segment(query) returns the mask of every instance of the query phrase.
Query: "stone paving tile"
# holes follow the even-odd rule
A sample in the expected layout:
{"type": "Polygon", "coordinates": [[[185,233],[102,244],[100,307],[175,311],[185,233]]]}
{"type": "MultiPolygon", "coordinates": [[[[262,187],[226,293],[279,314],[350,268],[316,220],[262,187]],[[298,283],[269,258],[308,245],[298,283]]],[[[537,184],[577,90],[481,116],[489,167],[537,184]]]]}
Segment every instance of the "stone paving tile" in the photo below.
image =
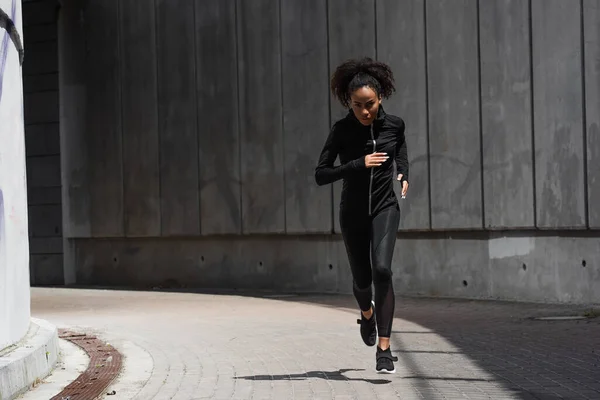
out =
{"type": "MultiPolygon", "coordinates": [[[[427,399],[600,399],[600,319],[580,321],[533,321],[532,316],[563,315],[582,311],[579,307],[480,301],[398,298],[391,348],[399,359],[395,375],[381,375],[374,371],[375,349],[363,346],[355,321],[358,314],[352,296],[300,296],[277,299],[246,295],[33,288],[32,293],[32,314],[66,328],[77,327],[109,341],[129,340],[151,355],[154,367],[148,381],[140,383],[135,400],[175,399],[328,399],[427,399]]],[[[106,399],[119,400],[126,398],[117,394],[106,399]]]]}

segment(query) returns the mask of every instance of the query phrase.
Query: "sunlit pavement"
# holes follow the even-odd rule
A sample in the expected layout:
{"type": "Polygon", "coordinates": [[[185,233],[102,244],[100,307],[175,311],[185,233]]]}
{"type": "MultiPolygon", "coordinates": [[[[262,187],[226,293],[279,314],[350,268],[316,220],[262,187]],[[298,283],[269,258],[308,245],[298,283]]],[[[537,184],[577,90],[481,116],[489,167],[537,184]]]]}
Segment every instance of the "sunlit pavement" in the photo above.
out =
{"type": "Polygon", "coordinates": [[[278,297],[261,294],[215,294],[77,289],[33,288],[32,293],[32,316],[48,320],[58,326],[95,334],[117,347],[126,356],[124,372],[110,388],[117,391],[109,399],[372,399],[600,399],[600,319],[541,321],[531,317],[580,315],[588,308],[497,302],[398,298],[392,338],[392,349],[398,357],[395,375],[377,374],[375,370],[375,348],[366,347],[361,341],[356,320],[359,315],[352,296],[306,295],[278,297]]]}

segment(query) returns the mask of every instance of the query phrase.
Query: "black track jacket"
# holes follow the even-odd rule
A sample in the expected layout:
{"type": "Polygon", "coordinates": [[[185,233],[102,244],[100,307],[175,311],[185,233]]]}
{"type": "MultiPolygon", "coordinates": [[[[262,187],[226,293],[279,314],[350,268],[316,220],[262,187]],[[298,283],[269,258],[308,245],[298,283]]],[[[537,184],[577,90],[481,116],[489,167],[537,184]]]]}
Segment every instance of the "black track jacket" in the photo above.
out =
{"type": "Polygon", "coordinates": [[[365,126],[358,121],[351,109],[346,116],[335,123],[325,143],[315,170],[315,180],[319,186],[327,184],[343,179],[343,185],[340,206],[342,212],[348,211],[368,215],[375,215],[389,206],[397,203],[397,198],[394,192],[393,183],[398,174],[403,174],[402,180],[408,180],[409,167],[405,137],[405,125],[403,120],[399,117],[386,113],[380,105],[377,117],[370,126],[365,126]],[[374,152],[385,152],[390,157],[380,167],[366,168],[365,163],[365,156],[374,152]],[[341,165],[334,167],[334,162],[339,155],[341,165]],[[394,168],[394,159],[396,163],[396,172],[394,168]]]}

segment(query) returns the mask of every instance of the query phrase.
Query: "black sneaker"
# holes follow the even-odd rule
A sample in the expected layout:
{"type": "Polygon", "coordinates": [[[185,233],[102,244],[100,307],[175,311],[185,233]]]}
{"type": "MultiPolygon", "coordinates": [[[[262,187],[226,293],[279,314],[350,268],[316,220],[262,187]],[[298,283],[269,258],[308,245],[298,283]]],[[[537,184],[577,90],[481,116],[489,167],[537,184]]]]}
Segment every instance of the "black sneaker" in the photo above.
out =
{"type": "Polygon", "coordinates": [[[357,319],[357,324],[360,324],[360,331],[363,342],[368,346],[374,346],[376,343],[377,333],[376,329],[375,306],[373,301],[372,306],[373,313],[370,319],[366,319],[361,311],[361,319],[357,319]]]}
{"type": "Polygon", "coordinates": [[[377,345],[376,360],[376,368],[377,372],[384,373],[395,373],[395,369],[394,362],[398,361],[398,358],[392,355],[390,348],[383,350],[377,345]]]}

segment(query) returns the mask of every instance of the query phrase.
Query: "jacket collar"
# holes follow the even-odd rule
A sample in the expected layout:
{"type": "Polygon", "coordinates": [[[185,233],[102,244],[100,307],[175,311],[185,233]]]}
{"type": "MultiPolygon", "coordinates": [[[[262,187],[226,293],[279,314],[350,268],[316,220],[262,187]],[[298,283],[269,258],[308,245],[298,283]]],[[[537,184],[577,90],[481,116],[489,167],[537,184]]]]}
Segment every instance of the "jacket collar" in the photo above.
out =
{"type": "MultiPolygon", "coordinates": [[[[381,125],[385,119],[386,113],[382,104],[380,104],[378,111],[378,113],[373,123],[374,125],[381,126],[381,125]]],[[[356,117],[353,112],[351,108],[348,110],[348,114],[347,117],[349,118],[356,123],[362,125],[360,126],[364,126],[356,117]]]]}

